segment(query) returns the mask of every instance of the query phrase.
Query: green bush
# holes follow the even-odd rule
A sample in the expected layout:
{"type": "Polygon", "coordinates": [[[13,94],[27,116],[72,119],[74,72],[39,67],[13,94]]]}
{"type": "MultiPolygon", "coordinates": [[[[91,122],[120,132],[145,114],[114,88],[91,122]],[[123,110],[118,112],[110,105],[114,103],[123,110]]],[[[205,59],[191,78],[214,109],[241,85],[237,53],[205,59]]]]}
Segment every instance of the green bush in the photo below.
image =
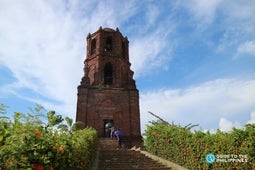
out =
{"type": "Polygon", "coordinates": [[[237,129],[233,128],[232,132],[227,133],[221,132],[219,129],[216,133],[212,134],[208,132],[206,133],[199,131],[191,132],[190,128],[172,125],[165,122],[165,121],[157,120],[159,121],[154,121],[149,125],[147,125],[147,128],[144,134],[145,138],[145,146],[148,151],[163,158],[167,159],[190,169],[255,169],[255,124],[247,124],[244,129],[237,129]],[[232,156],[230,155],[238,156],[247,156],[247,158],[240,158],[233,160],[230,162],[217,161],[217,157],[224,156],[232,156]],[[207,163],[205,158],[210,152],[216,156],[216,161],[211,164],[207,163]]]}
{"type": "Polygon", "coordinates": [[[30,170],[34,169],[39,170],[51,170],[55,169],[59,170],[74,169],[72,170],[89,169],[91,164],[93,155],[96,151],[97,137],[96,129],[88,128],[79,131],[76,127],[76,123],[73,124],[71,118],[65,118],[67,124],[63,124],[64,120],[61,115],[56,115],[54,111],[47,112],[47,117],[40,113],[39,104],[34,111],[36,113],[24,115],[18,112],[15,113],[13,120],[5,116],[0,117],[0,169],[23,169],[30,170]],[[47,121],[41,121],[45,119],[47,121]]]}

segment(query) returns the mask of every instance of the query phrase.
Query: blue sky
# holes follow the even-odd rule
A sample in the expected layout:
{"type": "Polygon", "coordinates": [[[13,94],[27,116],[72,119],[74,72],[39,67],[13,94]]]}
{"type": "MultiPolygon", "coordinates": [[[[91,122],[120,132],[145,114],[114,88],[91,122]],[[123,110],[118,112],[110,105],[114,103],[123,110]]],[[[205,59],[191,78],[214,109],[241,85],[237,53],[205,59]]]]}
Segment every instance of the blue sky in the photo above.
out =
{"type": "Polygon", "coordinates": [[[187,1],[181,0],[171,1],[165,0],[149,1],[134,0],[126,1],[122,0],[104,1],[89,0],[81,1],[56,0],[52,1],[35,1],[31,0],[17,1],[1,0],[0,8],[0,101],[9,107],[8,112],[20,111],[25,113],[38,102],[48,110],[54,109],[60,114],[66,115],[75,119],[77,87],[83,74],[83,63],[86,53],[86,34],[96,32],[100,26],[114,28],[118,27],[124,36],[128,36],[131,67],[135,74],[134,78],[140,93],[140,107],[142,132],[145,128],[145,124],[154,119],[147,111],[154,112],[166,120],[177,124],[186,125],[190,123],[199,124],[198,129],[215,131],[217,128],[227,132],[234,126],[241,129],[246,123],[255,123],[255,20],[254,14],[255,8],[255,0],[212,0],[208,1],[198,0],[191,0],[187,1]]]}

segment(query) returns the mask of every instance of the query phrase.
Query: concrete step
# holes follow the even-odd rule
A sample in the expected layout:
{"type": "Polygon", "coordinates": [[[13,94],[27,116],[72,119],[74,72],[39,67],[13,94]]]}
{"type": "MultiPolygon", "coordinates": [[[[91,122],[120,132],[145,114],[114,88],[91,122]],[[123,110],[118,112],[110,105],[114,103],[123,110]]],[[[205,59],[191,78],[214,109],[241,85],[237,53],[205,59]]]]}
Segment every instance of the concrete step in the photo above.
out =
{"type": "Polygon", "coordinates": [[[117,141],[115,138],[100,138],[99,142],[99,146],[101,150],[116,150],[117,146],[118,146],[117,141]]]}
{"type": "Polygon", "coordinates": [[[99,162],[98,169],[101,170],[129,170],[133,169],[146,170],[169,170],[172,168],[167,167],[137,151],[128,149],[127,148],[117,149],[117,141],[113,139],[107,138],[101,138],[99,141],[99,147],[100,151],[99,156],[99,162]]]}

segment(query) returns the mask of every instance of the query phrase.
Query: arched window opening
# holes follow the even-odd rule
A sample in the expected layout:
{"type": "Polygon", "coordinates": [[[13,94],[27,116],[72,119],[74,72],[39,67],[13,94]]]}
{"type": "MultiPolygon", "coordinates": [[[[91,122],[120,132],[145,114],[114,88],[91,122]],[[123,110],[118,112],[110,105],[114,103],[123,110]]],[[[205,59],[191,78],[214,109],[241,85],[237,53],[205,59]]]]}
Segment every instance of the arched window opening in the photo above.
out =
{"type": "Polygon", "coordinates": [[[113,83],[113,73],[112,64],[108,63],[107,63],[104,68],[104,84],[107,85],[112,85],[113,83]]]}
{"type": "Polygon", "coordinates": [[[125,58],[125,44],[126,43],[122,42],[122,57],[125,58]]]}
{"type": "Polygon", "coordinates": [[[96,39],[93,39],[91,43],[91,55],[96,53],[96,39]]]}
{"type": "Polygon", "coordinates": [[[105,49],[104,47],[105,51],[112,51],[112,37],[107,37],[106,40],[105,49]]]}

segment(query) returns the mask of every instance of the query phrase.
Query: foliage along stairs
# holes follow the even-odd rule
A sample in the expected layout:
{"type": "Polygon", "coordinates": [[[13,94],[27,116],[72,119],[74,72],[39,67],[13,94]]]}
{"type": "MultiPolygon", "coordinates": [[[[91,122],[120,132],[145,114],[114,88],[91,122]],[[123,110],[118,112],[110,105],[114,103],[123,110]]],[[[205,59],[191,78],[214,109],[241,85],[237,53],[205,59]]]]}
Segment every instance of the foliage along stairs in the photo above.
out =
{"type": "Polygon", "coordinates": [[[117,141],[113,138],[114,139],[108,138],[101,138],[99,141],[99,149],[98,164],[96,169],[103,170],[129,170],[133,169],[148,170],[170,170],[172,169],[166,166],[165,166],[141,153],[138,151],[133,150],[125,148],[125,147],[121,149],[117,149],[117,141]]]}

